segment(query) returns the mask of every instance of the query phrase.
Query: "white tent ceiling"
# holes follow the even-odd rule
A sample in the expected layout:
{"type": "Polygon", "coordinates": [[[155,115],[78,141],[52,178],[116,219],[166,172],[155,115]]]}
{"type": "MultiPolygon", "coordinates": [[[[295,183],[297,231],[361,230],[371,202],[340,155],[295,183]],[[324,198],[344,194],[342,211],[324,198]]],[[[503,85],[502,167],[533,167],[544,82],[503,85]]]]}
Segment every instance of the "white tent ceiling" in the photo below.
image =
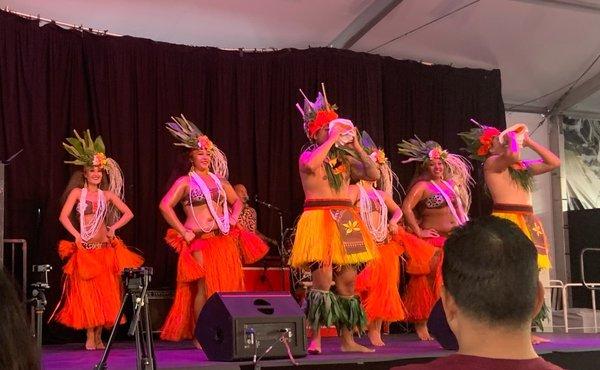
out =
{"type": "MultiPolygon", "coordinates": [[[[400,59],[410,59],[460,67],[497,68],[502,72],[503,96],[507,107],[534,99],[573,82],[589,67],[600,52],[600,0],[482,0],[438,21],[384,46],[380,45],[474,1],[472,0],[189,0],[114,0],[96,1],[54,0],[0,0],[0,6],[26,13],[121,34],[174,43],[225,48],[305,48],[309,46],[328,46],[346,35],[355,33],[365,25],[366,32],[349,49],[356,51],[371,52],[400,59]],[[369,23],[360,20],[369,20],[386,4],[392,9],[369,23]]],[[[573,88],[572,101],[580,101],[568,110],[600,114],[600,60],[583,77],[577,85],[591,79],[586,89],[573,88]]],[[[563,89],[518,108],[538,112],[551,106],[568,88],[563,89]]]]}

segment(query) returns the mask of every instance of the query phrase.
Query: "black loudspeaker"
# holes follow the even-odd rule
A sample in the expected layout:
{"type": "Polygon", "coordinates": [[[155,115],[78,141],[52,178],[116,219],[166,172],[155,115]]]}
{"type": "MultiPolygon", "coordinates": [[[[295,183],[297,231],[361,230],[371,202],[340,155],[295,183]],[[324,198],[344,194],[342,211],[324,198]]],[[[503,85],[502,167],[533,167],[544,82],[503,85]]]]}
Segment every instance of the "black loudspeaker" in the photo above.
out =
{"type": "Polygon", "coordinates": [[[174,291],[171,289],[156,289],[150,290],[147,291],[147,295],[149,302],[149,311],[150,321],[153,333],[159,333],[172,305],[174,295],[174,291]]]}
{"type": "MultiPolygon", "coordinates": [[[[569,256],[572,282],[582,282],[581,276],[580,255],[582,250],[586,248],[600,248],[600,244],[597,234],[600,229],[600,209],[587,209],[589,210],[568,211],[569,256]]],[[[587,282],[600,282],[600,253],[590,252],[585,254],[585,273],[587,282]]],[[[592,308],[592,304],[589,291],[584,288],[572,288],[573,307],[588,308],[592,308]]],[[[600,295],[596,294],[596,304],[600,307],[600,295]]]]}
{"type": "Polygon", "coordinates": [[[427,322],[427,326],[430,333],[440,344],[445,350],[458,350],[458,343],[456,337],[449,327],[441,299],[439,299],[434,306],[427,322]]]}
{"type": "Polygon", "coordinates": [[[207,301],[199,315],[195,329],[195,337],[201,345],[208,359],[214,361],[234,361],[252,359],[256,354],[259,358],[269,346],[274,345],[272,349],[262,359],[288,357],[286,348],[280,339],[285,338],[288,343],[292,355],[296,357],[306,356],[305,315],[297,303],[288,292],[232,292],[230,293],[215,293],[207,301]]]}

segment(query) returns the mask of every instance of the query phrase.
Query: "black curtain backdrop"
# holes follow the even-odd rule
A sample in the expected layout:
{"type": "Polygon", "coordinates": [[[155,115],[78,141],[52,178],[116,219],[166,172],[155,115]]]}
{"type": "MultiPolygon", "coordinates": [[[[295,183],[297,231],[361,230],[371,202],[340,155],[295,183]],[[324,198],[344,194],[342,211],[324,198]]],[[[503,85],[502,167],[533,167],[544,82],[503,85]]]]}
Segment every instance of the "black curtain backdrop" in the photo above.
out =
{"type": "MultiPolygon", "coordinates": [[[[250,193],[289,211],[283,222],[290,227],[301,210],[303,194],[298,174],[297,162],[302,146],[307,143],[295,103],[301,101],[300,88],[313,98],[321,81],[326,84],[329,100],[340,106],[339,113],[370,133],[376,142],[383,146],[404,186],[408,185],[415,166],[403,165],[396,151],[396,143],[416,135],[423,139],[434,139],[455,153],[463,145],[456,133],[471,128],[470,117],[501,128],[505,123],[499,71],[432,66],[375,55],[327,48],[300,50],[290,49],[267,53],[246,53],[170,44],[132,37],[110,37],[63,29],[51,23],[39,28],[38,23],[0,11],[0,160],[22,148],[26,150],[6,168],[6,238],[25,238],[30,244],[30,264],[49,263],[54,266],[49,297],[49,306],[56,304],[60,291],[60,262],[55,249],[58,240],[68,235],[58,221],[61,197],[73,167],[62,163],[69,158],[60,143],[74,130],[90,128],[93,134],[101,134],[107,146],[107,154],[118,161],[125,175],[127,203],[136,216],[119,234],[127,243],[142,250],[148,265],[154,267],[153,287],[174,285],[176,257],[162,241],[167,226],[160,215],[157,206],[182,155],[163,126],[170,116],[183,113],[200,127],[229,156],[230,182],[246,184],[250,193]]],[[[258,206],[260,230],[276,239],[278,234],[278,220],[276,215],[258,206]]],[[[489,206],[479,185],[476,189],[472,217],[485,212],[489,206]]]]}

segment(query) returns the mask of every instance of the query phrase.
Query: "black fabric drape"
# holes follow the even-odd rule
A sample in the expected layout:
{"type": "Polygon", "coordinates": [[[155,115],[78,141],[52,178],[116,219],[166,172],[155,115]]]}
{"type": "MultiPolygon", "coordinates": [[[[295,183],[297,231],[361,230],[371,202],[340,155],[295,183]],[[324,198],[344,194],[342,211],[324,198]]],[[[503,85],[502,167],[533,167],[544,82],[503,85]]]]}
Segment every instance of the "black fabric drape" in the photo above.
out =
{"type": "MultiPolygon", "coordinates": [[[[435,139],[451,151],[457,151],[462,145],[456,133],[471,128],[470,116],[501,128],[504,124],[504,112],[501,94],[500,72],[426,65],[374,55],[334,49],[283,50],[270,53],[245,53],[169,44],[131,37],[105,37],[60,28],[52,24],[39,27],[37,23],[0,11],[0,158],[4,158],[22,148],[26,151],[7,168],[6,237],[27,239],[32,247],[30,263],[49,263],[55,266],[49,305],[56,303],[60,289],[56,243],[67,235],[58,221],[61,195],[73,168],[62,163],[68,157],[60,144],[73,130],[91,128],[92,134],[101,134],[107,146],[107,154],[121,164],[126,180],[126,201],[135,214],[135,219],[120,232],[125,241],[143,251],[148,265],[155,267],[153,286],[168,286],[174,283],[176,257],[161,241],[167,227],[156,206],[167,188],[174,166],[182,156],[163,127],[170,116],[183,113],[209,135],[228,156],[231,182],[247,184],[248,192],[291,212],[285,218],[285,226],[292,225],[301,208],[303,194],[298,175],[297,162],[301,148],[307,142],[295,104],[301,100],[299,87],[313,98],[321,81],[326,84],[329,100],[340,106],[339,113],[370,133],[377,143],[383,145],[404,185],[410,181],[414,167],[401,164],[395,147],[397,143],[416,134],[423,139],[435,139]]],[[[276,238],[278,231],[277,216],[258,206],[260,230],[276,238]]],[[[480,192],[476,191],[472,215],[479,215],[485,205],[480,192]]]]}

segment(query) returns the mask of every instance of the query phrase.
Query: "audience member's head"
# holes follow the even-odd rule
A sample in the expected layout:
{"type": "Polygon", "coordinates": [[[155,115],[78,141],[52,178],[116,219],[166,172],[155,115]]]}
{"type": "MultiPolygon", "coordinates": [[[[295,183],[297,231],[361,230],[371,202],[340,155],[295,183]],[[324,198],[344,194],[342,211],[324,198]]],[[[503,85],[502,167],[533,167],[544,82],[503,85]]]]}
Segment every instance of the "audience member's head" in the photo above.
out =
{"type": "Polygon", "coordinates": [[[242,184],[237,184],[233,187],[238,197],[239,197],[242,202],[247,203],[249,199],[248,193],[246,187],[242,184]]]}
{"type": "Polygon", "coordinates": [[[443,278],[444,286],[442,297],[449,324],[459,339],[461,322],[470,321],[494,328],[501,328],[507,330],[530,330],[531,320],[540,309],[543,299],[543,289],[538,279],[537,256],[536,248],[527,236],[513,222],[493,216],[488,216],[468,222],[465,226],[455,229],[445,244],[445,254],[443,264],[443,278]]]}
{"type": "Polygon", "coordinates": [[[527,236],[511,221],[492,216],[473,220],[454,230],[445,243],[442,271],[444,284],[441,295],[448,323],[455,335],[459,346],[458,353],[436,359],[428,363],[407,365],[396,369],[418,370],[446,369],[450,370],[493,369],[504,369],[523,370],[528,369],[551,370],[561,370],[561,368],[540,358],[536,353],[531,342],[531,320],[540,309],[543,299],[543,288],[538,280],[537,251],[527,236]]]}
{"type": "Polygon", "coordinates": [[[11,280],[5,275],[4,271],[0,269],[0,369],[7,370],[22,370],[39,369],[39,363],[38,352],[25,318],[25,309],[23,304],[18,298],[17,293],[11,280]]]}

